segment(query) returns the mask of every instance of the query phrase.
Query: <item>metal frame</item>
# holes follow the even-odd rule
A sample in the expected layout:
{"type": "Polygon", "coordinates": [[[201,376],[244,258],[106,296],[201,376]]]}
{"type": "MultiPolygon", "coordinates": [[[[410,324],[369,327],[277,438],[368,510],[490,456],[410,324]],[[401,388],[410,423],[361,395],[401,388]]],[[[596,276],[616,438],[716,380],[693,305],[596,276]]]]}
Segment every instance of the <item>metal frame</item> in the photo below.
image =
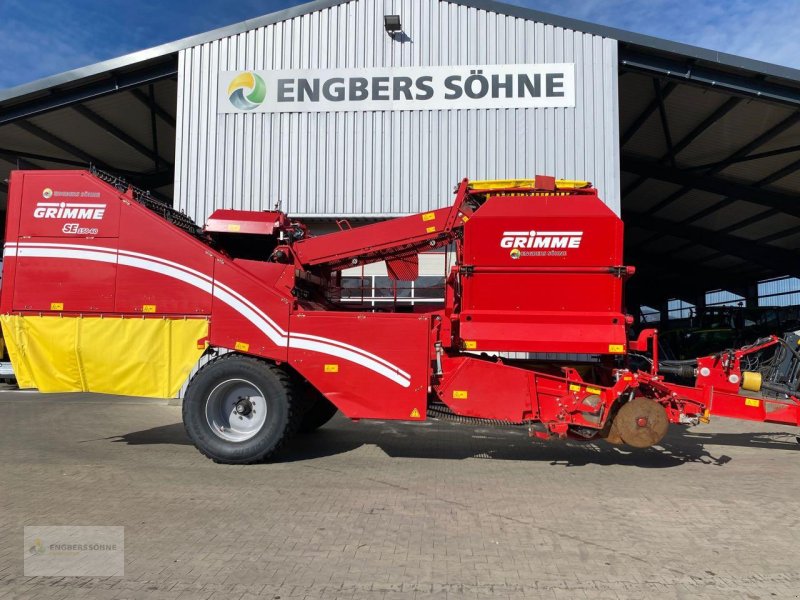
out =
{"type": "MultiPolygon", "coordinates": [[[[623,69],[639,71],[678,82],[714,88],[735,95],[780,103],[795,108],[800,107],[800,89],[774,82],[765,81],[763,75],[745,76],[720,69],[697,64],[694,60],[675,59],[643,52],[629,47],[621,47],[619,51],[619,60],[623,69]]],[[[766,74],[764,70],[758,70],[759,73],[766,74]]]]}
{"type": "MultiPolygon", "coordinates": [[[[666,207],[686,193],[695,189],[725,196],[728,198],[710,208],[718,210],[724,202],[739,199],[772,208],[776,208],[787,214],[800,217],[800,204],[793,195],[771,190],[762,189],[758,186],[766,185],[763,180],[751,185],[744,184],[722,177],[709,174],[700,174],[651,161],[623,152],[621,163],[621,169],[626,172],[638,174],[650,179],[681,185],[680,196],[677,191],[648,210],[648,214],[654,214],[666,207]]],[[[695,220],[700,215],[693,215],[690,219],[695,220]]],[[[800,163],[795,168],[800,168],[800,163]]]]}
{"type": "Polygon", "coordinates": [[[159,157],[157,152],[148,148],[143,144],[110,122],[82,104],[77,104],[70,107],[75,111],[82,116],[107,132],[118,140],[147,158],[153,160],[158,166],[159,157]]]}
{"type": "MultiPolygon", "coordinates": [[[[742,102],[741,98],[734,97],[727,100],[710,114],[677,143],[673,146],[673,157],[685,149],[709,128],[721,119],[742,102]]],[[[633,183],[623,190],[621,195],[623,198],[627,195],[631,193],[646,181],[648,177],[640,177],[633,183]]],[[[669,158],[669,154],[664,154],[657,162],[662,163],[669,158]]]]}
{"type": "Polygon", "coordinates": [[[677,237],[724,253],[731,256],[735,256],[749,262],[754,262],[770,270],[778,269],[785,270],[787,275],[800,275],[800,255],[796,252],[777,247],[765,245],[728,234],[708,230],[694,225],[682,224],[649,215],[630,215],[627,219],[627,223],[631,226],[638,226],[648,231],[652,231],[663,235],[677,237]]]}
{"type": "Polygon", "coordinates": [[[2,125],[24,119],[56,109],[65,107],[127,89],[134,88],[158,80],[177,75],[177,57],[172,56],[165,62],[149,65],[131,72],[124,73],[106,72],[102,80],[90,82],[73,88],[61,88],[62,83],[57,80],[47,87],[47,95],[23,101],[24,93],[16,98],[10,93],[21,88],[12,88],[6,95],[0,94],[0,125],[2,125]],[[4,107],[4,101],[14,100],[4,107]]]}

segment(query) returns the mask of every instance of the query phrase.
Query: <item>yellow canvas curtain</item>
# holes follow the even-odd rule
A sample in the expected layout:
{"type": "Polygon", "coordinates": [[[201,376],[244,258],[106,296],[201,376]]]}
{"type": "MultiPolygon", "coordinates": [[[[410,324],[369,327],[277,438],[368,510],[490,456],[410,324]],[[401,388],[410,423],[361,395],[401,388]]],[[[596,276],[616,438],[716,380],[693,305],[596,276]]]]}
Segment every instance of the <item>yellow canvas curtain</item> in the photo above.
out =
{"type": "Polygon", "coordinates": [[[204,319],[156,319],[1,315],[0,320],[5,341],[20,388],[36,388],[43,392],[60,392],[83,391],[134,396],[170,398],[175,396],[203,351],[202,341],[208,334],[208,321],[204,319]]]}

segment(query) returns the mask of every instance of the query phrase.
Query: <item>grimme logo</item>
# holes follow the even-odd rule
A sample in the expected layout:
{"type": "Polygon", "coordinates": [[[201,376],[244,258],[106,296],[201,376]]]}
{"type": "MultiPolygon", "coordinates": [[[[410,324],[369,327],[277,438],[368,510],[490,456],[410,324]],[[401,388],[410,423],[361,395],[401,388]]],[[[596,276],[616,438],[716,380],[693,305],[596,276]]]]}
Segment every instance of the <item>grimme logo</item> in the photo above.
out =
{"type": "Polygon", "coordinates": [[[500,248],[511,249],[511,258],[519,258],[520,254],[519,249],[579,249],[582,239],[583,231],[532,231],[505,231],[500,242],[500,248]]]}
{"type": "Polygon", "coordinates": [[[102,220],[107,206],[106,204],[84,203],[56,202],[38,202],[34,210],[33,217],[39,219],[79,219],[102,220]]]}
{"type": "Polygon", "coordinates": [[[233,106],[241,110],[252,110],[258,107],[264,100],[266,96],[266,85],[262,77],[252,71],[248,71],[239,74],[232,80],[227,89],[228,98],[233,106]]]}

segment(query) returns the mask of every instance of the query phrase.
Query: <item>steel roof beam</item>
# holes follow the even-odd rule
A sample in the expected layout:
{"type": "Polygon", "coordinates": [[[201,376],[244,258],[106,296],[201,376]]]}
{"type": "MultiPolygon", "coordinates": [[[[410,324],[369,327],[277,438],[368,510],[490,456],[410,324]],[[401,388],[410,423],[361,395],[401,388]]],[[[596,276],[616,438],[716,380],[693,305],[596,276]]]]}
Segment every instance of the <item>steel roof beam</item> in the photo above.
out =
{"type": "MultiPolygon", "coordinates": [[[[694,173],[681,169],[676,169],[666,165],[661,165],[654,161],[647,160],[624,153],[621,162],[622,171],[638,174],[649,178],[683,186],[681,190],[687,190],[696,189],[733,198],[744,200],[770,208],[774,208],[791,215],[800,217],[800,202],[795,196],[772,190],[766,190],[753,185],[742,184],[731,180],[715,176],[694,173]]],[[[663,202],[652,209],[651,213],[661,209],[663,202]]],[[[694,220],[700,217],[696,215],[690,218],[694,220]]]]}
{"type": "MultiPolygon", "coordinates": [[[[726,158],[724,162],[737,159],[749,155],[752,151],[765,144],[784,132],[788,128],[800,122],[800,110],[792,114],[765,132],[753,139],[749,143],[726,158]]],[[[650,211],[653,214],[664,208],[685,194],[695,188],[692,184],[686,185],[655,205],[650,211]]],[[[708,170],[706,173],[696,175],[695,181],[699,181],[717,173],[726,167],[721,165],[708,170]]],[[[724,195],[726,192],[719,192],[724,195]]]]}
{"type": "Polygon", "coordinates": [[[719,90],[725,93],[775,102],[797,109],[800,108],[800,89],[772,82],[763,81],[763,77],[749,77],[705,66],[699,66],[693,62],[649,54],[630,48],[619,48],[619,61],[622,67],[673,80],[719,90]]]}
{"type": "Polygon", "coordinates": [[[154,154],[154,171],[160,171],[160,158],[158,150],[158,136],[157,123],[156,106],[155,93],[153,84],[148,85],[148,97],[150,110],[151,132],[151,137],[154,154]]]}
{"type": "Polygon", "coordinates": [[[114,137],[150,160],[156,162],[160,159],[155,152],[147,147],[112,123],[85,106],[80,104],[70,107],[75,111],[85,118],[106,131],[114,137]]]}
{"type": "MultiPolygon", "coordinates": [[[[800,144],[768,151],[753,154],[730,161],[725,161],[727,166],[737,163],[739,163],[788,154],[796,152],[800,152],[800,144]]],[[[706,163],[706,164],[687,167],[688,170],[701,170],[715,168],[721,165],[723,162],[715,162],[713,163],[706,163]]]]}
{"type": "MultiPolygon", "coordinates": [[[[167,111],[156,102],[154,101],[152,108],[160,118],[174,129],[176,128],[176,119],[170,115],[167,111]]],[[[136,98],[150,110],[151,108],[151,104],[149,96],[139,89],[134,89],[130,91],[136,98]]]]}
{"type": "Polygon", "coordinates": [[[24,158],[32,160],[37,160],[70,166],[80,167],[82,168],[86,166],[86,162],[66,159],[51,156],[4,148],[0,148],[0,157],[6,158],[13,162],[18,158],[24,158]]]}
{"type": "Polygon", "coordinates": [[[85,162],[87,165],[92,164],[106,170],[112,170],[107,164],[48,131],[27,121],[20,121],[15,125],[36,137],[68,153],[85,162]]]}
{"type": "MultiPolygon", "coordinates": [[[[766,204],[766,206],[770,206],[769,210],[751,216],[724,228],[719,231],[722,233],[728,233],[782,213],[793,214],[783,208],[766,204]]],[[[800,160],[796,160],[768,176],[760,180],[753,185],[754,188],[761,188],[785,177],[800,169],[800,160]]],[[[681,224],[693,222],[723,208],[736,200],[737,196],[729,196],[698,213],[680,222],[681,224]]]]}
{"type": "Polygon", "coordinates": [[[675,152],[666,111],[664,98],[660,80],[653,78],[653,83],[655,94],[658,101],[658,107],[661,125],[667,150],[667,157],[673,167],[675,167],[675,152]]]}
{"type": "MultiPolygon", "coordinates": [[[[623,147],[633,137],[649,118],[659,107],[659,98],[657,95],[645,108],[624,133],[621,137],[620,144],[623,147]]],[[[677,86],[674,82],[670,82],[661,89],[661,101],[665,99],[675,90],[677,86]]]]}
{"type": "MultiPolygon", "coordinates": [[[[677,156],[710,127],[726,115],[743,100],[737,97],[731,97],[715,110],[674,146],[672,156],[677,156]]],[[[645,177],[640,177],[630,185],[623,191],[622,196],[624,198],[644,183],[648,179],[645,177]]],[[[670,156],[669,152],[663,156],[657,161],[663,164],[670,156]]]]}
{"type": "Polygon", "coordinates": [[[127,89],[169,77],[177,74],[177,59],[173,58],[168,61],[131,72],[115,74],[111,72],[107,78],[75,88],[63,90],[53,89],[48,95],[30,100],[6,107],[0,107],[0,125],[24,119],[57,109],[69,106],[112,93],[127,89]]]}
{"type": "Polygon", "coordinates": [[[632,226],[637,226],[647,231],[680,238],[711,249],[733,256],[737,257],[750,263],[755,263],[774,271],[788,269],[791,275],[800,275],[800,253],[776,247],[763,245],[753,241],[727,234],[723,234],[693,225],[684,225],[661,218],[645,215],[638,215],[626,221],[632,226]]]}

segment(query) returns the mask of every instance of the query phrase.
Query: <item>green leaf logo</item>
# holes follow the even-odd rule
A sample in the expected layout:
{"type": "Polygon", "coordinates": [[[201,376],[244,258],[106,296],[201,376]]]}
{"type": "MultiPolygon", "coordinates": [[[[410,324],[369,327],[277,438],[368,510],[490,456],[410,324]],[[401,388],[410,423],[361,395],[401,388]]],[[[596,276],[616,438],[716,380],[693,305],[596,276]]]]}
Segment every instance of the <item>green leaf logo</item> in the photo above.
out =
{"type": "Polygon", "coordinates": [[[230,102],[235,107],[241,110],[253,110],[263,103],[266,96],[266,85],[263,79],[257,74],[251,71],[246,71],[235,76],[229,85],[227,91],[230,102]]]}

